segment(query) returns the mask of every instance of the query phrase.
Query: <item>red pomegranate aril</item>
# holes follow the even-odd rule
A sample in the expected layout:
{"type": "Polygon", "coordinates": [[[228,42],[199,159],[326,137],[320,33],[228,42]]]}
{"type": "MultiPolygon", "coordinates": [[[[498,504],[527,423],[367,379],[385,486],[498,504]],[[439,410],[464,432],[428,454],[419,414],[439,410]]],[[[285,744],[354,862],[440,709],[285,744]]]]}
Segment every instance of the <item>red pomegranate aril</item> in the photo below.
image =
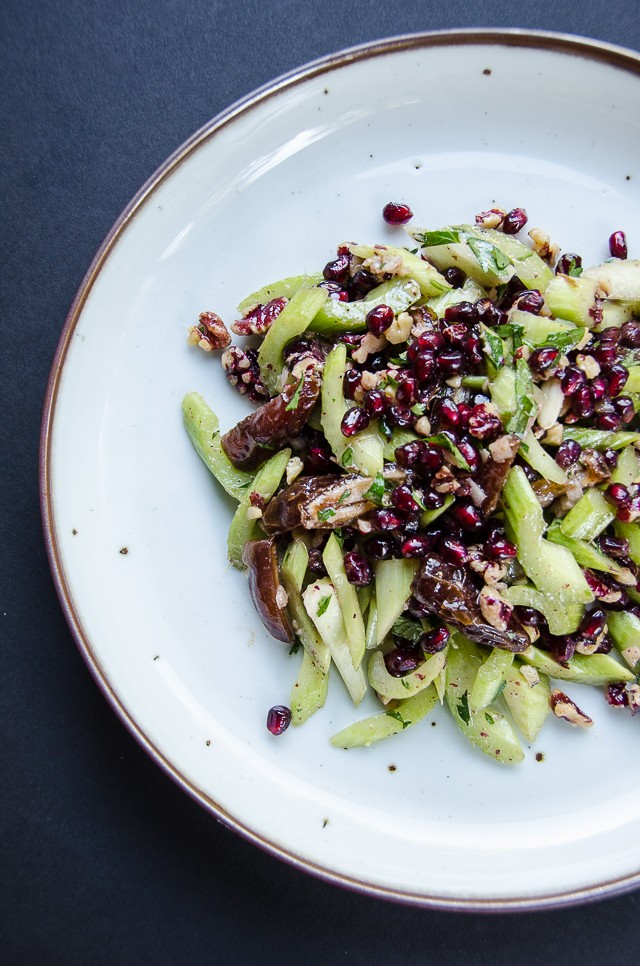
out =
{"type": "Polygon", "coordinates": [[[349,272],[350,260],[349,255],[341,255],[336,259],[326,264],[323,270],[324,279],[328,281],[341,283],[345,281],[349,272]]]}
{"type": "Polygon", "coordinates": [[[457,403],[459,417],[458,432],[466,431],[471,413],[472,407],[465,402],[457,403]]]}
{"type": "Polygon", "coordinates": [[[601,341],[599,345],[593,350],[591,354],[601,367],[607,368],[614,365],[616,361],[618,353],[617,347],[613,341],[601,341]]]}
{"type": "Polygon", "coordinates": [[[354,436],[368,427],[370,420],[369,414],[363,409],[359,407],[353,407],[344,414],[341,423],[341,432],[345,437],[350,438],[354,436]]]}
{"type": "Polygon", "coordinates": [[[630,397],[620,396],[613,399],[613,403],[616,412],[624,423],[628,423],[634,418],[635,412],[635,408],[632,400],[630,397]]]}
{"type": "Polygon", "coordinates": [[[267,727],[270,733],[275,736],[279,736],[289,727],[291,720],[291,710],[285,706],[274,706],[269,711],[267,717],[267,727]]]}
{"type": "Polygon", "coordinates": [[[479,439],[488,440],[495,438],[502,432],[502,424],[498,416],[491,412],[483,402],[473,407],[469,419],[469,433],[473,436],[479,439]]]}
{"type": "Polygon", "coordinates": [[[579,632],[580,636],[590,641],[595,642],[600,635],[604,632],[607,624],[606,615],[602,610],[596,609],[586,614],[582,620],[579,627],[579,632]]]}
{"type": "Polygon", "coordinates": [[[308,568],[315,576],[322,577],[326,576],[327,572],[320,549],[314,548],[309,550],[308,561],[308,568]]]}
{"type": "Polygon", "coordinates": [[[566,666],[568,661],[574,656],[577,641],[568,635],[554,638],[553,643],[552,654],[555,660],[559,663],[566,666]]]}
{"type": "Polygon", "coordinates": [[[445,626],[441,626],[422,635],[419,640],[419,645],[422,651],[427,654],[433,654],[441,652],[446,646],[450,637],[450,632],[445,626]]]}
{"type": "Polygon", "coordinates": [[[582,260],[580,256],[572,253],[565,253],[559,258],[556,268],[556,274],[570,274],[570,272],[574,272],[582,267],[582,260]]]}
{"type": "Polygon", "coordinates": [[[427,475],[433,475],[441,469],[445,462],[444,451],[441,447],[437,447],[432,445],[423,443],[424,448],[420,455],[420,468],[423,473],[427,475]]]}
{"type": "Polygon", "coordinates": [[[621,340],[624,345],[634,348],[640,347],[640,322],[636,319],[631,319],[624,324],[620,330],[621,340]]]}
{"type": "Polygon", "coordinates": [[[397,513],[390,509],[384,508],[371,512],[370,521],[373,529],[377,531],[396,530],[402,526],[402,519],[397,513]]]}
{"type": "Polygon", "coordinates": [[[387,411],[389,403],[388,398],[382,390],[373,388],[365,394],[363,401],[364,408],[372,418],[378,417],[387,411]]]}
{"type": "Polygon", "coordinates": [[[348,582],[353,585],[358,586],[366,586],[370,584],[373,576],[371,565],[365,557],[356,551],[352,551],[344,555],[344,566],[348,582]]]}
{"type": "Polygon", "coordinates": [[[470,335],[465,341],[463,345],[463,350],[470,364],[474,366],[479,365],[484,359],[481,346],[481,341],[476,335],[470,335]]]}
{"type": "Polygon", "coordinates": [[[615,258],[626,259],[627,257],[627,245],[625,233],[622,231],[616,231],[609,237],[609,248],[611,256],[615,258]]]}
{"type": "Polygon", "coordinates": [[[627,382],[629,377],[629,370],[624,366],[620,364],[614,364],[608,369],[606,374],[609,382],[609,392],[612,397],[618,396],[627,382]]]}
{"type": "MultiPolygon", "coordinates": [[[[480,299],[474,304],[477,311],[479,320],[488,326],[494,326],[506,324],[508,320],[507,314],[496,306],[490,299],[480,299]]],[[[523,285],[520,290],[524,289],[523,285]]]]}
{"type": "Polygon", "coordinates": [[[458,323],[444,328],[443,335],[448,344],[455,348],[463,348],[465,342],[468,336],[468,332],[467,328],[464,324],[458,323]]]}
{"type": "Polygon", "coordinates": [[[594,412],[594,400],[590,389],[587,385],[583,385],[573,394],[572,401],[572,410],[577,417],[582,418],[586,418],[592,416],[594,412]]]}
{"type": "Polygon", "coordinates": [[[478,310],[475,304],[466,301],[462,301],[446,309],[444,315],[444,319],[448,327],[455,326],[459,324],[468,327],[478,322],[479,318],[478,310]]]}
{"type": "Polygon", "coordinates": [[[439,354],[436,359],[436,363],[441,372],[447,375],[454,375],[462,371],[465,367],[465,358],[462,351],[455,349],[447,349],[439,354]]]}
{"type": "Polygon", "coordinates": [[[391,537],[382,536],[371,537],[364,543],[363,548],[366,554],[370,559],[377,560],[387,559],[395,554],[395,543],[391,537]]]}
{"type": "Polygon", "coordinates": [[[411,487],[403,484],[396,487],[391,494],[391,502],[396,508],[403,512],[413,514],[420,512],[420,508],[412,494],[411,487]]]}
{"type": "Polygon", "coordinates": [[[598,416],[596,420],[596,427],[601,430],[609,432],[616,432],[620,430],[622,425],[622,418],[616,413],[605,413],[598,416]]]}
{"type": "Polygon", "coordinates": [[[417,378],[422,381],[429,380],[435,371],[436,367],[434,352],[429,350],[419,352],[415,359],[413,366],[413,370],[417,378]]]}
{"type": "Polygon", "coordinates": [[[429,510],[439,509],[443,506],[445,501],[443,494],[431,489],[425,489],[423,492],[422,501],[426,509],[429,510]]]}
{"type": "Polygon", "coordinates": [[[617,325],[612,325],[600,332],[598,336],[600,343],[611,342],[617,344],[620,340],[620,330],[617,325]]]}
{"type": "Polygon", "coordinates": [[[355,368],[346,370],[343,379],[343,394],[346,399],[353,400],[357,389],[360,386],[362,375],[361,371],[355,368]]]}
{"type": "Polygon", "coordinates": [[[465,440],[463,440],[458,445],[459,451],[468,464],[470,472],[473,474],[477,471],[480,465],[480,457],[478,452],[472,444],[465,440]]]}
{"type": "Polygon", "coordinates": [[[450,285],[455,289],[461,288],[464,284],[466,277],[463,271],[459,267],[453,266],[443,271],[443,276],[450,285]]]}
{"type": "Polygon", "coordinates": [[[457,405],[450,399],[443,399],[438,408],[438,414],[442,423],[451,428],[456,428],[460,421],[460,414],[457,405]]]}
{"type": "Polygon", "coordinates": [[[398,385],[396,391],[396,396],[397,402],[403,406],[411,407],[417,403],[419,391],[418,380],[413,376],[406,376],[398,380],[398,385]]]}
{"type": "Polygon", "coordinates": [[[437,352],[444,348],[445,342],[444,338],[440,332],[436,330],[429,330],[422,333],[418,336],[417,343],[420,350],[423,351],[437,352]]]}
{"type": "Polygon", "coordinates": [[[432,548],[430,538],[425,534],[418,533],[409,537],[402,543],[400,548],[402,556],[406,558],[419,558],[427,555],[432,548]]]}
{"type": "Polygon", "coordinates": [[[611,469],[615,469],[617,465],[618,461],[618,452],[612,449],[605,449],[601,454],[607,465],[611,469]]]}
{"type": "Polygon", "coordinates": [[[544,298],[538,290],[531,290],[519,296],[514,300],[514,307],[522,311],[526,311],[533,314],[539,314],[544,306],[544,298]]]}
{"type": "Polygon", "coordinates": [[[586,383],[586,377],[583,371],[574,366],[567,366],[564,370],[561,380],[561,387],[564,395],[572,395],[586,383]]]}
{"type": "Polygon", "coordinates": [[[330,294],[339,294],[342,290],[340,283],[333,281],[328,281],[324,280],[318,284],[318,288],[323,288],[330,294]]]}
{"type": "Polygon", "coordinates": [[[618,507],[622,507],[629,503],[631,499],[630,495],[624,485],[617,483],[612,483],[607,488],[605,492],[605,499],[614,506],[618,507]]]}
{"type": "Polygon", "coordinates": [[[489,538],[484,545],[484,552],[487,557],[492,560],[499,560],[514,559],[517,555],[517,547],[503,536],[496,534],[489,538]]]}
{"type": "Polygon", "coordinates": [[[607,379],[603,376],[597,376],[591,380],[589,384],[595,401],[597,402],[607,397],[609,390],[609,384],[607,379]]]}
{"type": "Polygon", "coordinates": [[[626,682],[617,682],[606,685],[605,692],[606,702],[612,707],[617,708],[623,708],[628,706],[629,702],[626,687],[626,682]]]}
{"type": "Polygon", "coordinates": [[[558,349],[551,347],[546,348],[539,348],[533,351],[530,356],[528,362],[530,368],[536,372],[540,372],[548,368],[554,364],[560,353],[558,349]]]}
{"type": "Polygon", "coordinates": [[[430,614],[430,611],[423,602],[412,596],[407,603],[407,608],[413,617],[420,619],[426,617],[430,614]]]}
{"type": "Polygon", "coordinates": [[[464,530],[468,532],[474,532],[482,528],[485,522],[485,517],[481,509],[477,507],[471,502],[460,502],[455,504],[451,511],[451,514],[456,523],[464,530]]]}
{"type": "Polygon", "coordinates": [[[600,536],[598,541],[600,549],[603,553],[610,557],[616,558],[628,556],[629,552],[629,541],[620,537],[615,537],[604,534],[600,536]]]}
{"type": "Polygon", "coordinates": [[[582,449],[580,445],[575,440],[567,440],[558,447],[555,458],[556,463],[563,469],[567,469],[577,461],[581,455],[582,449]]]}
{"type": "Polygon", "coordinates": [[[453,537],[443,537],[438,544],[438,552],[446,561],[455,565],[465,565],[469,560],[469,554],[467,549],[463,542],[453,537]]]}
{"type": "Polygon", "coordinates": [[[505,234],[512,235],[517,233],[526,225],[528,218],[526,211],[522,208],[516,208],[507,213],[502,224],[502,229],[505,234]]]}
{"type": "Polygon", "coordinates": [[[414,417],[410,409],[406,407],[398,405],[392,405],[388,411],[388,420],[394,427],[407,429],[413,427],[414,417]]]}
{"type": "Polygon", "coordinates": [[[306,461],[312,471],[312,475],[321,475],[327,473],[334,468],[329,451],[319,446],[312,446],[309,450],[306,461]]]}
{"type": "Polygon", "coordinates": [[[368,312],[366,316],[365,321],[368,331],[378,337],[390,328],[394,320],[394,312],[389,306],[381,304],[375,307],[368,312]]]}
{"type": "Polygon", "coordinates": [[[415,440],[396,448],[394,454],[396,462],[405,469],[413,469],[418,466],[422,455],[427,448],[427,444],[420,440],[415,440]]]}
{"type": "Polygon", "coordinates": [[[373,288],[379,285],[379,279],[371,273],[363,269],[359,269],[354,275],[346,280],[345,287],[351,300],[362,299],[373,288]]]}
{"type": "Polygon", "coordinates": [[[601,641],[598,647],[594,653],[599,654],[606,654],[610,653],[613,647],[613,643],[611,638],[609,635],[605,635],[601,641]]]}
{"type": "Polygon", "coordinates": [[[410,650],[403,648],[397,648],[384,656],[384,662],[387,670],[390,675],[396,678],[401,678],[414,671],[418,668],[423,661],[422,656],[419,652],[410,650]]]}
{"type": "Polygon", "coordinates": [[[521,606],[514,608],[514,612],[522,624],[535,627],[546,625],[546,619],[542,613],[532,608],[521,606]]]}
{"type": "Polygon", "coordinates": [[[388,203],[383,209],[382,216],[386,223],[394,226],[406,224],[413,216],[413,213],[407,204],[401,203],[388,203]]]}

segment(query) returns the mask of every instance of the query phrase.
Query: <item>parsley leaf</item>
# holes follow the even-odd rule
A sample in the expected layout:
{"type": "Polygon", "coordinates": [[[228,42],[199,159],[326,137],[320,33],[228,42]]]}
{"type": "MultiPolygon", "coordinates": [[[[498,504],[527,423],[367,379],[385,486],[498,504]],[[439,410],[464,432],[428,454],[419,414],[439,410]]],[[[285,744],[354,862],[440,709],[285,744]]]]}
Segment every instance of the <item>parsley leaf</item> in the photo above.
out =
{"type": "Polygon", "coordinates": [[[353,465],[353,453],[351,449],[347,448],[344,453],[341,460],[342,466],[346,468],[347,467],[353,465]]]}
{"type": "Polygon", "coordinates": [[[364,499],[369,501],[378,505],[382,505],[385,492],[385,486],[384,479],[381,472],[378,472],[373,482],[364,495],[364,499]]]}
{"type": "Polygon", "coordinates": [[[416,240],[421,241],[424,247],[428,247],[453,244],[460,242],[460,235],[458,231],[450,229],[443,229],[415,235],[416,240]]]}
{"type": "Polygon", "coordinates": [[[410,690],[410,687],[407,681],[403,679],[401,679],[401,683],[404,688],[408,690],[410,690]]]}
{"type": "Polygon", "coordinates": [[[506,679],[501,682],[494,696],[494,700],[503,692],[506,687],[507,682],[506,679]]]}
{"type": "Polygon", "coordinates": [[[468,726],[470,722],[470,713],[468,703],[468,693],[466,690],[462,696],[461,701],[457,707],[459,716],[464,722],[468,726]]]}
{"type": "Polygon", "coordinates": [[[296,638],[289,651],[289,656],[294,655],[298,653],[300,646],[300,641],[296,638]]]}
{"type": "Polygon", "coordinates": [[[563,332],[550,333],[542,344],[530,343],[536,347],[534,348],[553,347],[562,350],[570,350],[580,342],[584,336],[585,329],[578,328],[563,332]]]}
{"type": "Polygon", "coordinates": [[[290,401],[286,407],[286,411],[293,410],[297,409],[299,404],[301,391],[303,387],[305,380],[306,374],[303,374],[293,395],[290,401]]]}
{"type": "Polygon", "coordinates": [[[385,712],[386,715],[389,716],[402,723],[403,730],[412,724],[410,720],[404,720],[400,712],[395,710],[390,710],[385,712]]]}
{"type": "Polygon", "coordinates": [[[499,274],[511,264],[509,259],[497,248],[492,243],[485,239],[480,239],[469,236],[466,240],[473,253],[476,257],[483,271],[499,274]]]}
{"type": "Polygon", "coordinates": [[[425,438],[424,441],[428,443],[446,448],[451,452],[458,467],[470,473],[470,468],[468,463],[451,438],[450,434],[445,431],[425,438]]]}
{"type": "Polygon", "coordinates": [[[503,366],[505,361],[504,348],[502,340],[498,334],[481,323],[481,330],[485,354],[497,370],[503,366]]]}
{"type": "Polygon", "coordinates": [[[325,522],[332,517],[336,515],[335,511],[331,508],[327,508],[318,512],[318,520],[325,522]]]}
{"type": "Polygon", "coordinates": [[[322,616],[326,611],[329,605],[331,598],[330,594],[322,598],[319,602],[317,610],[317,617],[322,616]]]}
{"type": "Polygon", "coordinates": [[[516,366],[515,388],[516,394],[516,411],[511,417],[506,427],[508,432],[520,435],[525,433],[530,418],[537,410],[537,404],[533,395],[533,383],[529,367],[524,359],[518,359],[516,366]]]}
{"type": "Polygon", "coordinates": [[[582,267],[577,265],[577,262],[575,258],[573,258],[566,273],[569,277],[580,277],[583,271],[582,267]]]}
{"type": "Polygon", "coordinates": [[[351,495],[350,490],[346,489],[341,495],[338,501],[337,505],[339,506],[351,495]]]}
{"type": "Polygon", "coordinates": [[[392,628],[393,635],[415,642],[419,641],[424,633],[422,625],[417,621],[401,616],[395,622],[392,628]]]}
{"type": "Polygon", "coordinates": [[[489,712],[485,712],[485,717],[488,723],[492,725],[496,722],[495,721],[493,717],[489,712]]]}

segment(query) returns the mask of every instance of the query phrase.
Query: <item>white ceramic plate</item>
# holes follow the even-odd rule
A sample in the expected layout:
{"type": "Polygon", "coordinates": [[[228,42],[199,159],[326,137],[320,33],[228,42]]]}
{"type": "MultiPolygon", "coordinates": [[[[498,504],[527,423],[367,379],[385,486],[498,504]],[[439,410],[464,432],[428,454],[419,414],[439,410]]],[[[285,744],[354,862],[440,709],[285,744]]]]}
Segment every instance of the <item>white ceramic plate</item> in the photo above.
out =
{"type": "Polygon", "coordinates": [[[493,203],[521,207],[566,250],[579,251],[588,263],[602,260],[611,230],[626,229],[632,255],[640,252],[640,59],[636,54],[574,38],[519,32],[466,32],[398,38],[326,58],[275,82],[216,118],[168,160],[125,211],[96,257],[68,318],[52,373],[43,432],[43,508],[52,566],[67,616],[83,654],[115,709],[159,764],[214,815],[272,852],[325,878],[383,896],[451,908],[523,908],[564,903],[622,891],[640,882],[640,746],[637,722],[608,708],[596,689],[568,688],[597,725],[585,732],[551,719],[521,767],[501,767],[471,748],[442,708],[430,722],[371,748],[344,752],[328,745],[328,736],[375,708],[371,698],[355,712],[336,674],[325,709],[302,727],[274,740],[265,729],[265,714],[272,704],[286,703],[300,661],[267,636],[251,606],[244,577],[226,566],[225,543],[232,507],[197,457],[181,425],[180,400],[187,390],[197,390],[216,408],[224,430],[246,414],[248,406],[226,383],[218,360],[186,345],[187,329],[206,308],[231,321],[237,301],[267,281],[323,266],[343,239],[385,242],[399,237],[380,218],[387,200],[408,201],[421,224],[433,227],[467,220],[493,203]]]}

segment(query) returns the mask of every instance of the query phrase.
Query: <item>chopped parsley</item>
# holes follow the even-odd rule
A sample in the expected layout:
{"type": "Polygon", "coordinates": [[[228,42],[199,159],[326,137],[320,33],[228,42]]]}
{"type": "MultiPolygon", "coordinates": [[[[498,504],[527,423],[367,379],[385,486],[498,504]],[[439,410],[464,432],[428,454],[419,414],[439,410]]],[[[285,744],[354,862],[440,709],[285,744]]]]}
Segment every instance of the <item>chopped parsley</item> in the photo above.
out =
{"type": "Polygon", "coordinates": [[[339,506],[348,499],[351,494],[351,491],[347,489],[341,495],[338,501],[338,506],[339,506]]]}
{"type": "Polygon", "coordinates": [[[300,646],[300,641],[296,638],[289,651],[289,656],[294,655],[298,653],[300,646]]]}
{"type": "Polygon", "coordinates": [[[353,453],[351,449],[347,448],[344,453],[341,460],[342,466],[346,468],[347,467],[353,465],[353,453]]]}
{"type": "Polygon", "coordinates": [[[488,240],[471,237],[467,237],[466,241],[480,264],[483,271],[499,274],[511,264],[509,259],[495,246],[488,240]]]}
{"type": "Polygon", "coordinates": [[[493,717],[489,712],[485,712],[485,718],[488,723],[492,725],[496,722],[495,721],[493,717]]]}
{"type": "Polygon", "coordinates": [[[331,598],[330,594],[320,599],[317,610],[317,617],[322,616],[328,608],[331,598]]]}
{"type": "Polygon", "coordinates": [[[301,391],[305,382],[306,372],[300,380],[296,389],[290,401],[286,407],[286,411],[293,410],[297,409],[299,404],[301,391]]]}
{"type": "Polygon", "coordinates": [[[327,508],[318,512],[318,520],[325,522],[336,515],[335,511],[331,508],[327,508]]]}
{"type": "Polygon", "coordinates": [[[373,482],[364,495],[364,499],[369,501],[378,505],[382,505],[385,492],[385,483],[381,472],[378,472],[373,482]]]}
{"type": "Polygon", "coordinates": [[[460,703],[457,706],[459,716],[464,722],[468,726],[470,722],[471,715],[470,714],[468,702],[468,693],[466,690],[462,696],[460,703]]]}
{"type": "Polygon", "coordinates": [[[389,710],[384,713],[388,716],[393,718],[401,723],[403,730],[411,725],[411,720],[404,720],[400,712],[396,710],[389,710]]]}

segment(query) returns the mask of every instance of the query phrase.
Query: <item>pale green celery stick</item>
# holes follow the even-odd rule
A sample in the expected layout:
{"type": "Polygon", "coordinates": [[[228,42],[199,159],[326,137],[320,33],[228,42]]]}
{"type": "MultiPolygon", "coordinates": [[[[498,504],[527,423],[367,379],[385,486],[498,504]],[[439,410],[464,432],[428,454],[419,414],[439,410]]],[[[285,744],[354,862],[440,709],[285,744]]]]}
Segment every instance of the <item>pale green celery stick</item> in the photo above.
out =
{"type": "MultiPolygon", "coordinates": [[[[421,247],[422,252],[425,256],[439,271],[443,271],[450,267],[458,267],[477,283],[487,289],[507,282],[513,273],[513,269],[508,258],[501,258],[504,266],[500,269],[494,259],[490,259],[491,264],[482,265],[478,258],[465,239],[459,235],[459,241],[453,241],[447,244],[429,245],[421,247]]],[[[424,230],[411,228],[407,231],[419,244],[423,244],[424,230]]],[[[444,232],[454,232],[454,238],[457,229],[444,228],[444,232]]],[[[491,246],[496,248],[495,243],[490,242],[491,246]]],[[[462,226],[465,231],[468,226],[462,226]]]]}
{"type": "Polygon", "coordinates": [[[488,658],[479,668],[469,695],[469,708],[478,711],[488,706],[496,697],[501,685],[506,681],[506,675],[512,664],[514,657],[513,653],[499,648],[493,648],[488,658]]]}
{"type": "Polygon", "coordinates": [[[423,529],[427,527],[443,514],[444,514],[453,503],[456,498],[451,494],[446,494],[442,507],[435,509],[424,511],[421,516],[420,523],[420,527],[423,529]]]}
{"type": "Polygon", "coordinates": [[[307,425],[318,431],[322,431],[321,415],[322,409],[320,400],[318,400],[314,406],[307,421],[307,425]]]}
{"type": "Polygon", "coordinates": [[[446,677],[447,671],[445,666],[435,679],[434,684],[441,706],[444,702],[446,691],[446,677]]]}
{"type": "Polygon", "coordinates": [[[355,587],[348,581],[345,569],[342,550],[335,534],[331,533],[323,552],[323,561],[336,592],[342,615],[354,667],[357,669],[360,665],[365,652],[365,627],[355,587]]]}
{"type": "Polygon", "coordinates": [[[502,597],[514,606],[520,606],[529,607],[541,612],[547,620],[550,632],[555,635],[571,634],[577,630],[584,614],[584,604],[562,605],[555,596],[546,596],[533,586],[527,585],[515,584],[500,592],[502,597]]]}
{"type": "Polygon", "coordinates": [[[640,592],[630,587],[625,589],[625,591],[630,599],[634,604],[640,604],[640,592]]]}
{"type": "Polygon", "coordinates": [[[400,615],[404,611],[407,601],[411,594],[411,585],[418,566],[418,561],[414,559],[392,559],[377,561],[375,565],[376,596],[377,612],[377,644],[381,643],[389,632],[400,615]]]}
{"type": "Polygon", "coordinates": [[[335,747],[347,749],[366,746],[401,732],[426,717],[438,701],[435,686],[431,685],[412,697],[399,702],[397,708],[375,715],[354,723],[332,737],[329,742],[335,747]]]}
{"type": "Polygon", "coordinates": [[[550,712],[550,688],[548,678],[544,675],[540,675],[540,681],[532,687],[526,680],[521,671],[521,666],[515,663],[507,671],[507,683],[503,695],[517,727],[528,741],[534,742],[547,716],[550,712]]]}
{"type": "Polygon", "coordinates": [[[467,278],[461,288],[452,289],[444,294],[427,302],[428,307],[435,312],[439,319],[443,317],[446,309],[463,301],[474,302],[481,298],[487,297],[484,289],[480,286],[471,278],[467,278]]]}
{"type": "Polygon", "coordinates": [[[377,647],[377,605],[375,593],[370,603],[369,607],[366,634],[366,645],[367,649],[371,649],[377,647]]]}
{"type": "Polygon", "coordinates": [[[393,429],[391,439],[384,442],[383,451],[384,460],[391,462],[395,462],[395,450],[401,446],[420,438],[416,433],[411,430],[406,429],[393,429]]]}
{"type": "Polygon", "coordinates": [[[308,586],[303,594],[304,607],[327,647],[355,705],[359,704],[366,691],[366,681],[361,667],[356,670],[353,665],[338,599],[333,586],[329,578],[321,578],[308,586]]]}
{"type": "Polygon", "coordinates": [[[584,448],[589,448],[601,451],[608,449],[620,450],[629,445],[637,444],[640,440],[640,433],[626,431],[612,432],[593,429],[584,429],[564,426],[563,440],[575,440],[584,448]]]}
{"type": "Polygon", "coordinates": [[[611,522],[615,516],[615,511],[605,498],[601,491],[595,488],[590,488],[580,499],[564,518],[561,523],[561,529],[563,534],[568,537],[588,541],[595,539],[611,522]]]}
{"type": "Polygon", "coordinates": [[[566,484],[568,480],[565,472],[544,449],[530,430],[525,437],[518,452],[526,462],[546,479],[557,484],[566,484]]]}
{"type": "Polygon", "coordinates": [[[294,569],[290,569],[285,558],[281,570],[281,579],[288,596],[288,610],[294,630],[313,663],[323,675],[327,675],[329,671],[331,656],[328,646],[323,640],[306,611],[294,569]]]}
{"type": "Polygon", "coordinates": [[[349,439],[342,434],[341,427],[342,418],[349,407],[343,396],[343,381],[346,365],[346,346],[340,343],[329,354],[325,362],[322,390],[322,425],[325,436],[331,447],[336,458],[345,469],[358,470],[366,475],[374,477],[383,468],[383,441],[374,423],[365,430],[349,439]]]}
{"type": "Polygon", "coordinates": [[[524,651],[518,654],[518,658],[525,663],[530,664],[550,677],[555,679],[596,686],[623,681],[634,681],[634,675],[610,655],[600,654],[595,654],[588,656],[576,653],[568,662],[568,667],[559,664],[546,652],[532,645],[524,651]]]}
{"type": "Polygon", "coordinates": [[[265,304],[276,298],[291,298],[300,290],[314,287],[324,280],[321,272],[290,277],[286,278],[265,286],[245,298],[237,307],[240,312],[256,304],[265,304]]]}
{"type": "Polygon", "coordinates": [[[265,534],[259,528],[256,521],[247,519],[247,511],[250,505],[251,494],[255,492],[266,501],[271,498],[279,486],[291,453],[291,449],[285,449],[275,455],[261,467],[242,499],[231,522],[228,538],[228,554],[230,562],[238,569],[245,569],[242,560],[242,553],[245,545],[249,540],[261,538],[265,534]]]}
{"type": "Polygon", "coordinates": [[[462,385],[468,388],[479,390],[483,390],[486,382],[488,381],[488,377],[484,375],[468,375],[462,377],[462,385]]]}
{"type": "Polygon", "coordinates": [[[495,377],[490,384],[490,391],[492,401],[499,411],[501,416],[509,416],[515,412],[517,405],[515,382],[515,370],[507,366],[503,366],[497,373],[495,377]]]}
{"type": "Polygon", "coordinates": [[[194,392],[186,393],[182,403],[183,421],[195,449],[203,461],[218,481],[229,494],[238,500],[242,499],[253,479],[254,475],[235,468],[228,459],[221,446],[218,418],[201,396],[194,392]]]}
{"type": "Polygon", "coordinates": [[[622,484],[627,486],[636,481],[640,475],[640,467],[637,454],[634,447],[630,446],[620,452],[616,466],[612,472],[611,476],[612,482],[622,484]]]}
{"type": "Polygon", "coordinates": [[[411,279],[401,278],[388,281],[370,291],[364,299],[351,302],[343,302],[331,299],[327,301],[317,314],[310,326],[310,330],[325,336],[330,336],[345,332],[366,332],[366,315],[375,307],[382,304],[389,305],[397,316],[420,299],[421,293],[419,283],[411,279]]]}
{"type": "Polygon", "coordinates": [[[633,365],[628,367],[629,371],[629,377],[622,391],[626,395],[630,393],[635,393],[640,392],[640,366],[635,366],[633,365]]]}
{"type": "Polygon", "coordinates": [[[475,645],[456,632],[449,646],[445,694],[448,706],[459,727],[472,744],[477,747],[485,754],[503,763],[516,763],[522,761],[524,756],[520,743],[508,719],[492,709],[473,711],[469,706],[469,696],[478,670],[482,663],[481,651],[475,645]]]}
{"type": "Polygon", "coordinates": [[[597,329],[600,331],[613,326],[619,327],[635,315],[639,304],[629,301],[606,299],[601,302],[602,320],[597,329]]]}
{"type": "Polygon", "coordinates": [[[616,520],[613,524],[616,535],[625,539],[629,542],[629,557],[636,563],[640,565],[640,526],[636,523],[622,523],[616,520]]]}
{"type": "MultiPolygon", "coordinates": [[[[434,267],[419,256],[411,253],[406,249],[392,246],[384,246],[386,260],[400,256],[402,259],[402,266],[398,273],[402,277],[408,277],[418,282],[423,297],[428,299],[442,294],[450,290],[452,286],[446,280],[434,267]]],[[[364,259],[369,258],[380,253],[380,249],[376,247],[363,245],[354,245],[349,248],[353,254],[364,259]]]]}
{"type": "Polygon", "coordinates": [[[307,329],[312,320],[328,298],[328,291],[319,287],[309,289],[301,289],[293,296],[284,309],[276,318],[267,332],[259,351],[258,358],[262,380],[272,396],[277,394],[281,388],[281,374],[284,364],[282,351],[287,342],[307,329]]]}
{"type": "Polygon", "coordinates": [[[357,588],[357,595],[359,607],[364,618],[373,596],[373,582],[368,585],[362,586],[357,588]]]}
{"type": "Polygon", "coordinates": [[[545,295],[545,302],[554,317],[566,320],[581,326],[591,328],[595,322],[589,311],[596,306],[596,296],[597,282],[588,278],[557,275],[548,284],[545,295]]]}
{"type": "Polygon", "coordinates": [[[544,293],[549,283],[553,279],[554,275],[548,265],[530,248],[514,237],[493,229],[487,229],[469,225],[460,225],[459,228],[471,235],[491,241],[511,262],[515,268],[515,273],[527,288],[534,288],[544,293]]]}
{"type": "Polygon", "coordinates": [[[385,702],[393,699],[399,700],[416,694],[434,682],[447,663],[448,646],[443,651],[428,657],[425,663],[409,674],[401,678],[396,678],[389,674],[386,668],[383,655],[380,651],[373,652],[368,663],[368,676],[370,685],[380,696],[385,702]]]}
{"type": "Polygon", "coordinates": [[[301,592],[308,565],[309,554],[306,544],[302,541],[298,540],[294,540],[288,546],[284,556],[281,569],[282,575],[287,575],[298,592],[301,592]]]}
{"type": "Polygon", "coordinates": [[[608,630],[616,646],[627,663],[633,670],[637,670],[637,666],[640,659],[640,619],[634,614],[622,611],[608,612],[607,617],[608,630]]]}
{"type": "Polygon", "coordinates": [[[585,335],[582,329],[569,323],[557,321],[551,318],[516,309],[512,309],[509,313],[509,322],[523,326],[523,338],[526,342],[538,345],[545,343],[551,334],[560,333],[576,333],[576,335],[585,335]]]}
{"type": "Polygon", "coordinates": [[[592,544],[585,541],[565,536],[559,524],[553,524],[547,532],[547,539],[554,543],[565,547],[570,551],[580,566],[612,574],[622,584],[635,586],[636,581],[630,570],[604,554],[592,544]]]}
{"type": "Polygon", "coordinates": [[[291,722],[292,726],[299,726],[324,705],[328,690],[329,674],[317,666],[305,648],[299,673],[290,695],[290,706],[292,714],[291,722]]]}
{"type": "Polygon", "coordinates": [[[541,592],[550,597],[557,596],[558,603],[563,606],[588,602],[593,599],[593,595],[580,568],[569,550],[542,539],[545,527],[542,509],[521,467],[513,466],[502,492],[501,500],[510,537],[518,546],[518,559],[527,575],[541,592]]]}

